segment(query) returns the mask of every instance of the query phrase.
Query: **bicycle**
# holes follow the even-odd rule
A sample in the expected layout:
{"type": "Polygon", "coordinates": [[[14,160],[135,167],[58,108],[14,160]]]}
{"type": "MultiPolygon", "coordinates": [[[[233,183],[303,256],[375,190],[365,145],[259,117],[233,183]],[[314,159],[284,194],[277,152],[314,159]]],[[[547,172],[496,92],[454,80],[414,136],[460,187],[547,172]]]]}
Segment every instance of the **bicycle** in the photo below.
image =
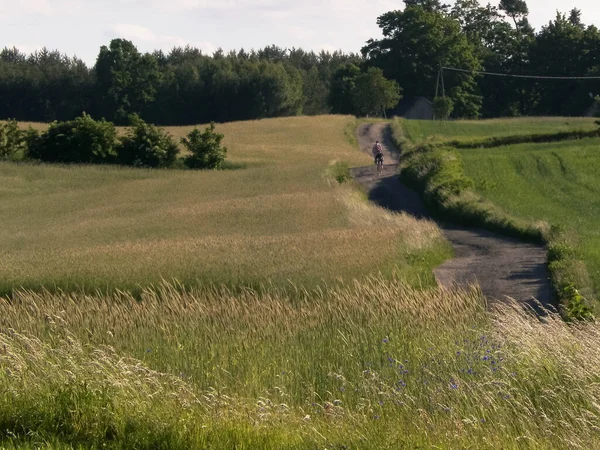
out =
{"type": "Polygon", "coordinates": [[[384,161],[383,154],[382,154],[381,153],[377,155],[376,160],[376,172],[379,177],[382,174],[383,170],[383,159],[384,161]]]}

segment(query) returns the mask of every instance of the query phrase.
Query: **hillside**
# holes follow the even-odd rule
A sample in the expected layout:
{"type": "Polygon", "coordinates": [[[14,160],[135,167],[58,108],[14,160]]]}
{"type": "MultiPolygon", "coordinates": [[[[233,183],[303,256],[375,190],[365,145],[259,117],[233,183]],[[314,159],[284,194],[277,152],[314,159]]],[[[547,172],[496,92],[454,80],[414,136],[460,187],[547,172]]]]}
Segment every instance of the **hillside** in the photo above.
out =
{"type": "MultiPolygon", "coordinates": [[[[390,214],[367,203],[355,189],[335,182],[331,166],[337,160],[352,165],[370,164],[369,157],[359,152],[352,140],[356,123],[350,117],[331,117],[275,119],[219,125],[218,130],[226,135],[230,170],[208,172],[129,169],[100,166],[64,166],[0,163],[0,175],[5,181],[0,188],[0,213],[4,219],[0,234],[3,245],[0,267],[0,291],[7,292],[16,287],[78,289],[132,289],[175,278],[186,285],[223,284],[230,286],[292,283],[307,286],[362,278],[371,273],[401,271],[404,278],[415,283],[433,283],[431,268],[449,253],[435,225],[417,223],[408,216],[390,214]]],[[[168,128],[177,139],[192,127],[168,128]]]]}

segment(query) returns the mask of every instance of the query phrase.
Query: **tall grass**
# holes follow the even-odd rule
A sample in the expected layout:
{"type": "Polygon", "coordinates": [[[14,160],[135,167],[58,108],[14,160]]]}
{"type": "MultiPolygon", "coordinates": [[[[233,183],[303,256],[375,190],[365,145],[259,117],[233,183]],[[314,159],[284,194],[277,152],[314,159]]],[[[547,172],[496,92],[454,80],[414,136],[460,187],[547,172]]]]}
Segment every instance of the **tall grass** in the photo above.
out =
{"type": "Polygon", "coordinates": [[[190,448],[316,449],[324,448],[595,448],[600,438],[596,425],[599,417],[600,330],[596,324],[569,326],[553,315],[540,320],[515,306],[503,306],[494,314],[487,312],[479,291],[415,290],[397,281],[373,278],[368,281],[331,289],[293,293],[281,290],[232,292],[226,289],[200,290],[165,284],[142,292],[141,302],[124,293],[110,295],[58,294],[21,291],[0,302],[0,445],[17,447],[190,448]]]}
{"type": "MultiPolygon", "coordinates": [[[[287,118],[219,125],[218,131],[225,134],[229,163],[241,170],[205,171],[149,170],[86,166],[64,166],[0,163],[0,200],[2,255],[0,259],[0,292],[9,292],[16,287],[74,290],[117,289],[134,290],[161,280],[175,278],[189,285],[210,284],[246,285],[277,284],[324,285],[366,276],[369,272],[402,270],[413,284],[434,282],[430,269],[450,253],[435,227],[406,217],[393,219],[398,227],[370,228],[368,217],[388,218],[384,211],[374,207],[366,214],[359,214],[347,205],[358,202],[348,187],[340,187],[329,175],[328,166],[336,160],[351,165],[369,164],[370,159],[347,140],[348,129],[355,126],[354,118],[329,116],[314,118],[287,118]],[[421,249],[411,244],[413,231],[418,234],[424,229],[432,233],[428,239],[419,239],[421,249]],[[412,260],[422,256],[429,262],[414,270],[412,260]]],[[[168,128],[176,138],[185,135],[192,127],[168,128]]]]}

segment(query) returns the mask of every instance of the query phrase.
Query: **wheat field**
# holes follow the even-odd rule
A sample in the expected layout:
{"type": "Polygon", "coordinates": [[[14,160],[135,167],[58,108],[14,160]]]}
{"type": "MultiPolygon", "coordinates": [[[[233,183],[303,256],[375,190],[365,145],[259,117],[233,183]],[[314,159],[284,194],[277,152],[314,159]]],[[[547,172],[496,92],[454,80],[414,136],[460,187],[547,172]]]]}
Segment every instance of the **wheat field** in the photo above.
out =
{"type": "MultiPolygon", "coordinates": [[[[353,187],[338,185],[330,175],[329,166],[341,160],[351,166],[371,164],[370,157],[359,152],[352,139],[356,124],[352,117],[329,117],[276,119],[218,125],[217,130],[225,135],[230,170],[201,172],[177,170],[151,170],[98,166],[67,166],[0,163],[0,212],[2,216],[0,262],[0,292],[8,292],[17,287],[75,290],[137,289],[164,280],[177,280],[189,285],[204,284],[230,285],[289,284],[311,286],[361,278],[375,272],[391,273],[399,271],[414,284],[432,284],[431,268],[450,253],[435,225],[385,211],[369,205],[353,187]]],[[[191,130],[192,126],[166,129],[177,139],[191,130]]]]}

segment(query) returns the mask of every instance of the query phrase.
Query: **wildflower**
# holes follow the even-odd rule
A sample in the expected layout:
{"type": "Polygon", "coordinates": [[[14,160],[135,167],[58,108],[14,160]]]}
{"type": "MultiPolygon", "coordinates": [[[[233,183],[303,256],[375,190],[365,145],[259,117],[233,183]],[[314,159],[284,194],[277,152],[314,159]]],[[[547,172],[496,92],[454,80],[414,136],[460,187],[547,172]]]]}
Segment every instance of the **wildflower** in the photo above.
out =
{"type": "Polygon", "coordinates": [[[384,343],[388,343],[389,341],[388,337],[385,338],[381,341],[384,343]]]}
{"type": "Polygon", "coordinates": [[[152,352],[152,348],[149,348],[145,351],[148,353],[152,352]]]}
{"type": "Polygon", "coordinates": [[[450,388],[452,389],[456,389],[458,388],[458,384],[454,381],[451,381],[450,384],[450,388]]]}

